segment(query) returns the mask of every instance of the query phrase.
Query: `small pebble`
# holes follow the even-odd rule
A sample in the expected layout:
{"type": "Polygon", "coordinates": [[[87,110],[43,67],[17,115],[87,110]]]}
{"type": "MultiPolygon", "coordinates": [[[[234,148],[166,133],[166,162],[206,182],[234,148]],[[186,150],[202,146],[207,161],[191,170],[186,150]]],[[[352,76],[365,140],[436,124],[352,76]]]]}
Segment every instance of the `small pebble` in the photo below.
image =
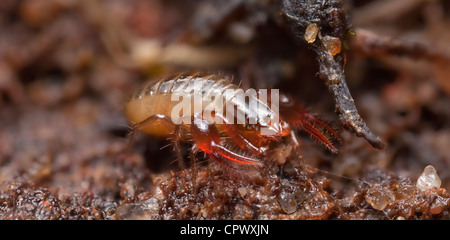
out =
{"type": "Polygon", "coordinates": [[[422,174],[418,179],[416,185],[417,189],[421,191],[426,191],[430,189],[436,188],[440,188],[442,182],[436,171],[436,169],[431,165],[427,165],[429,166],[426,166],[422,174]]]}
{"type": "Polygon", "coordinates": [[[323,45],[324,50],[327,50],[333,57],[341,52],[341,43],[340,39],[335,37],[329,36],[325,36],[321,38],[323,45]]]}
{"type": "Polygon", "coordinates": [[[365,196],[365,200],[375,209],[381,211],[385,209],[389,203],[395,201],[395,198],[392,192],[388,189],[387,189],[380,187],[375,187],[368,190],[365,196]]]}
{"type": "Polygon", "coordinates": [[[297,211],[298,202],[297,201],[295,192],[289,191],[286,190],[291,187],[291,184],[286,179],[282,179],[281,181],[282,189],[278,196],[277,197],[277,201],[279,204],[281,208],[285,213],[289,214],[293,213],[297,211]]]}
{"type": "Polygon", "coordinates": [[[319,29],[317,24],[314,23],[309,25],[308,26],[305,31],[304,37],[307,42],[311,44],[312,43],[314,43],[318,34],[319,29]]]}
{"type": "Polygon", "coordinates": [[[241,197],[245,197],[245,196],[247,193],[248,192],[246,188],[242,187],[241,187],[237,189],[239,190],[238,191],[241,196],[241,197]]]}
{"type": "Polygon", "coordinates": [[[136,203],[132,203],[123,205],[117,208],[116,213],[116,215],[117,219],[122,220],[148,220],[152,219],[153,216],[159,213],[159,201],[155,198],[151,198],[144,201],[136,203]]]}

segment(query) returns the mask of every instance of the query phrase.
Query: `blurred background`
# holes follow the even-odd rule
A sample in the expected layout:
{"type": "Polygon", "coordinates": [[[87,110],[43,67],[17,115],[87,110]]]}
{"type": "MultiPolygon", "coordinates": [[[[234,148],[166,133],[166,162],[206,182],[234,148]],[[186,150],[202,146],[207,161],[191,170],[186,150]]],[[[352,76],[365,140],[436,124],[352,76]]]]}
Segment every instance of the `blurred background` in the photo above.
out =
{"type": "Polygon", "coordinates": [[[318,75],[318,66],[314,53],[287,26],[275,1],[232,0],[228,1],[170,0],[1,0],[0,7],[0,218],[5,219],[59,219],[111,219],[118,206],[151,197],[155,174],[163,174],[176,169],[175,156],[171,148],[160,149],[168,140],[146,137],[137,142],[131,153],[127,152],[128,125],[122,113],[123,107],[132,93],[146,80],[186,70],[219,72],[231,76],[245,88],[276,88],[296,96],[311,112],[319,114],[338,129],[344,141],[337,156],[329,154],[306,135],[301,135],[304,142],[303,157],[309,165],[358,180],[378,168],[400,178],[410,178],[414,183],[427,165],[434,165],[442,181],[442,187],[448,188],[450,181],[450,3],[446,0],[342,0],[355,36],[345,41],[347,82],[360,113],[370,128],[388,144],[384,150],[375,150],[364,140],[345,130],[334,111],[334,98],[318,75]]]}

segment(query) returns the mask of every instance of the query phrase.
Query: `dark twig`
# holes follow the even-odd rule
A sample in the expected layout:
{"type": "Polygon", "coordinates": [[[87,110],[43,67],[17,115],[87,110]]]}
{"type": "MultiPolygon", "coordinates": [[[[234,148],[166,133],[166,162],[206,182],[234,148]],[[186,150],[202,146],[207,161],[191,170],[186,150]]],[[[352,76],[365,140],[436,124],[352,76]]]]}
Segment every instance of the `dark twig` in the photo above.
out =
{"type": "Polygon", "coordinates": [[[330,90],[334,95],[336,106],[336,110],[339,114],[343,124],[353,130],[359,136],[363,137],[375,148],[381,149],[386,145],[383,141],[372,133],[358,113],[353,99],[348,88],[343,70],[344,62],[344,54],[340,52],[341,42],[343,42],[350,32],[345,13],[341,7],[338,0],[317,0],[313,1],[307,0],[292,1],[288,0],[280,0],[281,10],[289,21],[296,36],[303,39],[305,29],[311,24],[316,24],[319,28],[318,40],[310,43],[312,49],[316,52],[318,61],[320,66],[320,75],[322,79],[325,79],[330,90]],[[338,39],[339,45],[339,51],[332,54],[326,46],[325,39],[327,37],[338,39]]]}

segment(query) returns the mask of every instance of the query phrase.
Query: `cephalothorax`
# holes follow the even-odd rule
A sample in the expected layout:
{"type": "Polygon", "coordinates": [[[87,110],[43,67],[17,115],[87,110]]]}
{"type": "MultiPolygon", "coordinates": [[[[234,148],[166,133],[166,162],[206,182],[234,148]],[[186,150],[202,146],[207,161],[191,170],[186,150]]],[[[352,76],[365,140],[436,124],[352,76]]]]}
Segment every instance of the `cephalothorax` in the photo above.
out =
{"type": "Polygon", "coordinates": [[[132,126],[132,133],[139,130],[152,135],[171,137],[176,151],[180,166],[184,167],[183,158],[179,149],[179,141],[194,141],[191,150],[191,161],[195,158],[195,153],[200,150],[206,153],[208,157],[227,169],[239,172],[250,172],[264,165],[263,157],[267,155],[272,145],[282,143],[292,144],[295,149],[299,149],[299,142],[295,134],[295,130],[302,130],[321,143],[332,152],[336,154],[337,150],[330,139],[322,131],[328,132],[332,138],[341,141],[335,130],[311,115],[296,101],[290,96],[280,93],[277,97],[278,106],[273,107],[274,99],[261,98],[260,94],[252,95],[240,90],[238,86],[222,76],[202,73],[189,73],[154,81],[150,81],[139,90],[129,101],[125,107],[125,113],[132,126]],[[178,96],[189,97],[189,101],[181,101],[178,96]],[[251,105],[252,100],[258,105],[251,105]],[[224,102],[216,101],[223,98],[224,102]],[[200,103],[194,99],[201,99],[200,103]]]}

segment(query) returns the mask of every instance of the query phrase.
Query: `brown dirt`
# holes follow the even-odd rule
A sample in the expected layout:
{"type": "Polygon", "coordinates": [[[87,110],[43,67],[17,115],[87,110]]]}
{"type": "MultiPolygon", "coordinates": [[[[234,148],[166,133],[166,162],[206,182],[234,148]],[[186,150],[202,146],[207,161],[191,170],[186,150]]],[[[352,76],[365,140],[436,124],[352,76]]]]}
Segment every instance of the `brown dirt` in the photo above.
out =
{"type": "Polygon", "coordinates": [[[446,190],[450,182],[450,71],[450,34],[450,4],[446,1],[387,1],[381,0],[345,1],[356,36],[368,36],[345,41],[347,82],[360,113],[369,127],[388,144],[383,150],[375,150],[363,139],[344,129],[334,111],[334,101],[324,82],[317,75],[319,68],[314,53],[288,29],[271,3],[239,0],[229,1],[203,1],[117,0],[99,1],[47,0],[2,0],[0,8],[0,219],[450,219],[450,196],[446,190]],[[302,168],[299,159],[290,159],[281,172],[279,166],[268,164],[259,178],[250,180],[226,171],[199,154],[200,161],[193,180],[193,169],[178,170],[171,147],[162,149],[169,141],[141,135],[130,148],[127,141],[128,128],[122,109],[129,96],[145,79],[185,70],[202,70],[219,71],[231,74],[246,87],[274,87],[298,97],[311,111],[320,115],[338,129],[344,141],[337,155],[330,154],[306,135],[301,133],[303,157],[309,169],[302,168]],[[442,181],[441,188],[421,192],[414,185],[426,165],[434,165],[442,181]],[[177,46],[191,54],[188,60],[171,55],[169,46],[177,46]],[[383,9],[397,9],[394,15],[383,9]]]}

